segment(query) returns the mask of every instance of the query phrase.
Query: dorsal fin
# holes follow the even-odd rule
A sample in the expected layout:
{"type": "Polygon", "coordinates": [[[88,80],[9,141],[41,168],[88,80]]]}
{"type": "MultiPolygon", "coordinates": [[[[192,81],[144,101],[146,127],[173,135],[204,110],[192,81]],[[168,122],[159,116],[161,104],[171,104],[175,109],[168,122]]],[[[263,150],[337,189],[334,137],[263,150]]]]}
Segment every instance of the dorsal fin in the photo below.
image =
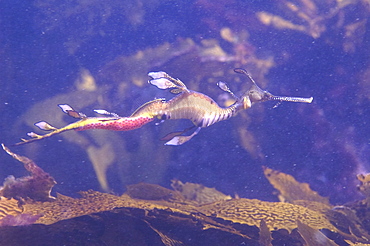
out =
{"type": "Polygon", "coordinates": [[[133,112],[130,117],[136,117],[136,113],[137,115],[141,110],[145,108],[150,104],[157,102],[163,102],[166,100],[162,98],[158,98],[160,99],[155,99],[146,103],[142,105],[133,112]]]}

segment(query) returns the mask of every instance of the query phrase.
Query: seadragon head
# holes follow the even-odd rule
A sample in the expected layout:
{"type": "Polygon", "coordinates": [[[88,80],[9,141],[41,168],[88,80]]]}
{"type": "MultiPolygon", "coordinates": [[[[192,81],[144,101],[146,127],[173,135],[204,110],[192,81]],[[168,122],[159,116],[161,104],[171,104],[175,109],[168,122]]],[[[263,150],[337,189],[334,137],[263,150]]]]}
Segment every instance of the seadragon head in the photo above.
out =
{"type": "Polygon", "coordinates": [[[313,101],[313,97],[308,98],[296,97],[275,96],[270,93],[270,92],[262,90],[256,83],[249,73],[245,70],[240,68],[237,68],[233,70],[237,73],[243,74],[247,76],[250,80],[252,84],[251,88],[239,99],[244,109],[247,109],[251,107],[253,103],[259,102],[272,101],[277,101],[280,103],[284,101],[291,102],[297,102],[310,103],[313,101]]]}

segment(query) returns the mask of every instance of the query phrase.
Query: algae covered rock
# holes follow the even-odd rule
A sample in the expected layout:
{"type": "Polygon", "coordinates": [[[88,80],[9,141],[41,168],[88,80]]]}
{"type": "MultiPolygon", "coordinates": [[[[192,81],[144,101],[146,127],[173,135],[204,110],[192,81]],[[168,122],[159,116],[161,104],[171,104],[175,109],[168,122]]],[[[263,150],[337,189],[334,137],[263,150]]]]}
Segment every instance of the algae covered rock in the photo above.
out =
{"type": "Polygon", "coordinates": [[[3,145],[3,147],[12,157],[24,163],[33,176],[16,179],[23,189],[12,189],[12,198],[0,197],[0,245],[92,245],[242,245],[348,245],[358,243],[366,244],[370,241],[368,222],[368,200],[345,206],[332,206],[326,198],[311,190],[307,184],[301,184],[290,175],[265,168],[265,173],[271,183],[288,202],[272,202],[227,196],[215,189],[192,183],[184,183],[178,180],[172,180],[173,190],[153,184],[141,183],[127,187],[127,192],[120,196],[91,190],[80,192],[80,198],[75,198],[59,194],[54,198],[49,195],[55,181],[50,175],[45,173],[31,159],[15,154],[3,145]],[[50,184],[45,186],[33,186],[29,189],[29,183],[35,179],[39,183],[50,184]],[[29,164],[42,175],[37,176],[30,168],[29,164]],[[43,199],[31,194],[44,194],[43,199]]]}

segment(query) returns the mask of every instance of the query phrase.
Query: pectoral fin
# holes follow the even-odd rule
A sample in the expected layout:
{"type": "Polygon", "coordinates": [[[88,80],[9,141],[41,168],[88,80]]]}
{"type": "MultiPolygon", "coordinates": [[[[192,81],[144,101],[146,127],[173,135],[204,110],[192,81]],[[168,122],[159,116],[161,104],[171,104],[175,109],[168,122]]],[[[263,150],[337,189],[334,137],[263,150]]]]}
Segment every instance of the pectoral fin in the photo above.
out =
{"type": "Polygon", "coordinates": [[[166,142],[165,145],[181,145],[185,143],[191,139],[196,135],[198,134],[201,128],[199,127],[198,127],[195,132],[188,136],[177,136],[173,137],[170,141],[166,142]]]}
{"type": "Polygon", "coordinates": [[[196,126],[192,126],[192,127],[187,128],[182,131],[172,132],[168,134],[159,140],[164,141],[168,141],[174,138],[175,137],[183,134],[190,130],[191,130],[196,126]]]}

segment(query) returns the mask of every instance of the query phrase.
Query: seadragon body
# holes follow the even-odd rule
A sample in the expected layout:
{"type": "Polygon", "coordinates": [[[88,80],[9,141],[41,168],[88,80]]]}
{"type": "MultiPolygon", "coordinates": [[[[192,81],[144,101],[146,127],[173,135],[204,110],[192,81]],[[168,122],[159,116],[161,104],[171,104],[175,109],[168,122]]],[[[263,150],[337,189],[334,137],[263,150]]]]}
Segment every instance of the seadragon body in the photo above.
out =
{"type": "Polygon", "coordinates": [[[150,122],[156,119],[164,120],[187,119],[193,122],[194,126],[181,132],[170,133],[163,139],[168,140],[166,145],[180,145],[188,141],[199,132],[201,128],[207,127],[220,121],[225,120],[235,115],[242,110],[250,108],[253,103],[274,100],[279,102],[284,101],[312,103],[313,98],[285,97],[274,96],[270,93],[259,88],[250,75],[244,69],[235,69],[235,72],[247,75],[252,82],[251,88],[240,97],[235,96],[229,89],[225,83],[221,82],[218,85],[221,89],[231,94],[236,101],[230,106],[225,108],[221,107],[212,99],[206,95],[198,92],[189,90],[182,81],[173,78],[164,72],[152,72],[148,74],[150,78],[149,83],[156,86],[160,89],[170,89],[170,92],[177,95],[169,101],[162,99],[156,99],[148,102],[139,107],[130,117],[121,117],[116,114],[108,112],[104,110],[95,110],[96,113],[110,116],[102,117],[87,117],[83,114],[76,111],[68,105],[59,105],[65,113],[80,120],[70,124],[62,128],[56,128],[43,121],[35,124],[39,129],[52,131],[42,136],[32,132],[27,134],[32,139],[22,139],[22,142],[15,144],[19,145],[43,139],[68,130],[75,130],[79,131],[91,129],[102,129],[120,131],[125,131],[137,129],[150,122]],[[180,135],[195,127],[197,128],[191,135],[187,136],[180,135]]]}
{"type": "Polygon", "coordinates": [[[236,111],[236,107],[231,107],[223,108],[219,106],[214,100],[203,94],[197,92],[191,91],[183,92],[174,98],[168,101],[157,102],[153,102],[154,105],[146,107],[143,110],[139,110],[131,116],[141,116],[143,112],[149,111],[152,115],[162,120],[177,119],[188,119],[192,121],[196,126],[203,127],[207,127],[219,121],[227,119],[234,115],[236,111]]]}

